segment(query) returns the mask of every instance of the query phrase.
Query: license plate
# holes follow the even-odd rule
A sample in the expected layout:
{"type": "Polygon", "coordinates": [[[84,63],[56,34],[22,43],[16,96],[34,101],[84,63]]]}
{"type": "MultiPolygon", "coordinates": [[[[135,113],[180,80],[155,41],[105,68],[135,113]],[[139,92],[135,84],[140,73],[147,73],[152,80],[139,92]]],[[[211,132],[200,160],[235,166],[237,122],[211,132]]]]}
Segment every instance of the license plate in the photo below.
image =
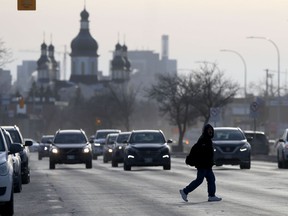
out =
{"type": "Polygon", "coordinates": [[[152,162],[152,158],[146,158],[144,159],[145,163],[151,163],[152,162]]]}
{"type": "Polygon", "coordinates": [[[70,160],[71,160],[75,159],[75,155],[67,155],[67,159],[70,160]]]}
{"type": "Polygon", "coordinates": [[[232,155],[225,155],[224,158],[227,159],[232,159],[232,155]]]}

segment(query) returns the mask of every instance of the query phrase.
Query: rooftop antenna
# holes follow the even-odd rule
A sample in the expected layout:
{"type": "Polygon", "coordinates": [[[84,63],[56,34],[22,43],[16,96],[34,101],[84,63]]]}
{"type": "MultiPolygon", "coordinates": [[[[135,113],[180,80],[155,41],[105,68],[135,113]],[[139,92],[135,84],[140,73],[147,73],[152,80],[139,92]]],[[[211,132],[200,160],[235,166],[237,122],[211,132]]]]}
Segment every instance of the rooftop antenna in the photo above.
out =
{"type": "Polygon", "coordinates": [[[43,43],[45,43],[45,30],[43,33],[43,43]]]}

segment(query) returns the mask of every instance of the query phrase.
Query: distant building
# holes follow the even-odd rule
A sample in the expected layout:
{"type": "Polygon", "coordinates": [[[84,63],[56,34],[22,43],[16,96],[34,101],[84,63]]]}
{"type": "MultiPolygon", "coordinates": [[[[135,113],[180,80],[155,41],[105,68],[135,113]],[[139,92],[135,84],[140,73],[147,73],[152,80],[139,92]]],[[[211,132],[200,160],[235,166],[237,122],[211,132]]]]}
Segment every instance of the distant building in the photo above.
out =
{"type": "Polygon", "coordinates": [[[12,84],[12,76],[10,70],[4,70],[0,68],[0,94],[3,95],[7,95],[11,92],[12,84]]]}
{"type": "Polygon", "coordinates": [[[16,89],[24,95],[30,91],[31,85],[33,81],[36,81],[37,73],[37,62],[32,60],[24,60],[26,61],[22,61],[22,65],[18,65],[17,68],[17,74],[16,89]]]}
{"type": "Polygon", "coordinates": [[[128,51],[128,56],[131,63],[131,73],[130,82],[134,85],[142,89],[149,88],[151,84],[155,83],[155,79],[157,74],[177,74],[177,60],[169,59],[168,50],[168,35],[163,35],[162,38],[162,51],[161,60],[159,54],[152,51],[146,50],[140,51],[136,50],[128,51]]]}

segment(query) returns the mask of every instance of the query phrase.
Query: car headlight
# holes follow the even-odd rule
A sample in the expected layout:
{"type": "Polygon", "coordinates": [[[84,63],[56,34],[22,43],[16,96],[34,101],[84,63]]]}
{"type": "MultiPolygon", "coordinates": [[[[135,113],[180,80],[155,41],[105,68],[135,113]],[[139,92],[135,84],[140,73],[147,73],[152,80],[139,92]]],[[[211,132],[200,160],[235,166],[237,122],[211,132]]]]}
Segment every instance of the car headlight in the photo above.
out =
{"type": "Polygon", "coordinates": [[[248,145],[247,144],[243,145],[240,149],[240,152],[243,152],[248,151],[248,145]]]}
{"type": "Polygon", "coordinates": [[[87,147],[86,146],[83,150],[83,153],[89,153],[90,151],[91,150],[87,147]]]}
{"type": "Polygon", "coordinates": [[[48,147],[45,146],[44,149],[46,152],[48,149],[48,147]]]}
{"type": "Polygon", "coordinates": [[[118,148],[120,151],[123,147],[122,146],[118,146],[118,148]]]}
{"type": "Polygon", "coordinates": [[[58,154],[58,152],[59,152],[57,148],[53,147],[55,148],[52,148],[51,152],[54,154],[58,154]]]}
{"type": "Polygon", "coordinates": [[[108,151],[110,153],[114,152],[113,151],[113,149],[109,148],[108,151]]]}
{"type": "Polygon", "coordinates": [[[3,176],[7,175],[8,173],[8,169],[6,161],[4,164],[3,162],[0,166],[0,175],[3,176]]]}

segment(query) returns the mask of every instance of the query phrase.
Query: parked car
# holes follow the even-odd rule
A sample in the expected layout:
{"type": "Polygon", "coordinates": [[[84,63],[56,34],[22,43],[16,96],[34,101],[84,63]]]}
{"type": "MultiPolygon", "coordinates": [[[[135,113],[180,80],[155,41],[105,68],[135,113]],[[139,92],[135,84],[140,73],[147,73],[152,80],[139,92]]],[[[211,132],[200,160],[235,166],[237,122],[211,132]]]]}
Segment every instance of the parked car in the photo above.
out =
{"type": "Polygon", "coordinates": [[[35,140],[30,138],[24,138],[24,140],[25,142],[30,140],[32,143],[32,145],[28,147],[30,152],[38,152],[39,144],[40,143],[35,140]]]}
{"type": "MultiPolygon", "coordinates": [[[[16,153],[10,155],[12,155],[13,163],[13,184],[14,192],[16,193],[20,193],[22,190],[22,186],[21,169],[21,160],[20,153],[18,152],[16,153]]],[[[10,135],[10,133],[5,130],[6,129],[1,128],[2,131],[7,145],[9,150],[11,146],[12,144],[13,146],[13,141],[10,135]]]]}
{"type": "Polygon", "coordinates": [[[240,128],[234,127],[215,127],[214,130],[213,144],[214,148],[214,161],[216,166],[229,165],[240,165],[240,169],[250,169],[251,165],[251,146],[247,140],[244,133],[240,128]]]}
{"type": "Polygon", "coordinates": [[[43,135],[41,138],[38,150],[38,160],[42,160],[43,157],[49,157],[50,145],[50,144],[52,141],[54,137],[54,135],[43,135]]]}
{"type": "Polygon", "coordinates": [[[118,135],[118,133],[112,133],[107,135],[105,143],[103,149],[103,163],[106,163],[112,160],[112,153],[115,146],[115,142],[118,135]]]}
{"type": "Polygon", "coordinates": [[[172,140],[166,140],[165,136],[161,130],[134,130],[129,137],[127,142],[127,146],[124,151],[124,167],[123,165],[124,170],[131,170],[131,166],[163,166],[163,170],[171,170],[171,165],[170,148],[167,143],[172,143],[172,140]]]}
{"type": "Polygon", "coordinates": [[[18,144],[13,144],[9,147],[8,147],[2,131],[1,129],[0,131],[0,215],[13,215],[14,213],[14,201],[13,180],[13,154],[15,154],[21,151],[23,151],[23,149],[22,145],[18,144]]]}
{"type": "Polygon", "coordinates": [[[278,164],[278,168],[288,168],[288,128],[286,129],[285,129],[282,135],[279,139],[276,144],[277,160],[278,164]]]}
{"type": "Polygon", "coordinates": [[[97,129],[93,142],[95,143],[92,145],[93,155],[93,159],[97,159],[99,157],[97,156],[103,155],[103,147],[105,143],[107,135],[111,133],[120,133],[121,131],[122,130],[114,129],[99,129],[98,131],[97,129]]]}
{"type": "Polygon", "coordinates": [[[32,144],[32,141],[29,140],[25,141],[24,140],[21,132],[18,126],[14,125],[16,126],[2,126],[2,128],[3,128],[10,133],[11,137],[12,137],[13,143],[20,143],[23,147],[23,151],[20,152],[21,162],[21,174],[22,184],[28,184],[30,181],[30,173],[29,154],[29,146],[33,145],[32,144]]]}
{"type": "Polygon", "coordinates": [[[124,161],[124,150],[127,145],[127,141],[131,133],[132,132],[120,132],[117,137],[115,142],[115,146],[112,152],[112,161],[111,163],[112,167],[118,167],[118,163],[123,163],[124,161]]]}
{"type": "Polygon", "coordinates": [[[49,169],[55,169],[55,164],[71,164],[84,163],[87,169],[92,169],[92,149],[90,144],[84,131],[80,129],[75,129],[73,130],[58,130],[55,135],[50,148],[49,163],[49,169]]]}
{"type": "Polygon", "coordinates": [[[251,140],[249,142],[251,146],[251,154],[254,155],[260,154],[264,155],[268,155],[269,153],[269,142],[267,138],[267,137],[263,131],[257,131],[245,130],[244,133],[247,139],[251,140]]]}

